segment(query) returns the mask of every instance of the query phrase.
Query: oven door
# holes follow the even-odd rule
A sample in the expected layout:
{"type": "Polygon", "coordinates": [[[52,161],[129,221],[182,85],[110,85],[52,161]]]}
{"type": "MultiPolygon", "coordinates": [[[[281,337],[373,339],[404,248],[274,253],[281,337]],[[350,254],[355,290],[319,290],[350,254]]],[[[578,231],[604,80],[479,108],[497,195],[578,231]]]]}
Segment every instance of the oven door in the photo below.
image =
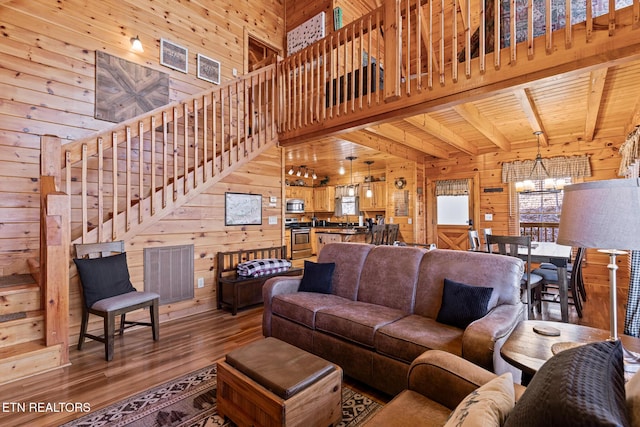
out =
{"type": "Polygon", "coordinates": [[[299,229],[291,229],[291,235],[292,259],[297,259],[301,258],[310,257],[312,254],[310,231],[310,229],[306,228],[301,228],[299,229]]]}

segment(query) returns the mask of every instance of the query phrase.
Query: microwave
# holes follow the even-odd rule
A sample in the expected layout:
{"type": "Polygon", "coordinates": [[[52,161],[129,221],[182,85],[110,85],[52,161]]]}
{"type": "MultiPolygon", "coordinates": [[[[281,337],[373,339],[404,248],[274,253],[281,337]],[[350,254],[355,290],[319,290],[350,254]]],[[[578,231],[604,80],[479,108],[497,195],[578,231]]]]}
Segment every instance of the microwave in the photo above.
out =
{"type": "Polygon", "coordinates": [[[304,200],[300,199],[287,199],[286,202],[286,213],[304,213],[305,209],[305,205],[304,200]]]}

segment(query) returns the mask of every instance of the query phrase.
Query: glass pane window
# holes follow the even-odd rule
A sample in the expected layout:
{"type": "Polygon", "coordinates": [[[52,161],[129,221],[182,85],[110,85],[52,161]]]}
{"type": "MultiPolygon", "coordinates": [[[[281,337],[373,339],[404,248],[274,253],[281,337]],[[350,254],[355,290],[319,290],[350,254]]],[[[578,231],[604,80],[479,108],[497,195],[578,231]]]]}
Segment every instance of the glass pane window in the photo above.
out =
{"type": "MultiPolygon", "coordinates": [[[[533,241],[543,241],[555,242],[557,238],[557,234],[562,206],[563,194],[563,187],[555,188],[547,184],[545,187],[545,181],[529,181],[527,190],[518,193],[519,222],[520,228],[520,235],[530,235],[533,241]]],[[[564,184],[567,185],[571,183],[569,178],[564,178],[564,184]]]]}
{"type": "Polygon", "coordinates": [[[460,196],[437,196],[437,219],[438,225],[469,225],[469,195],[462,195],[460,196]]]}

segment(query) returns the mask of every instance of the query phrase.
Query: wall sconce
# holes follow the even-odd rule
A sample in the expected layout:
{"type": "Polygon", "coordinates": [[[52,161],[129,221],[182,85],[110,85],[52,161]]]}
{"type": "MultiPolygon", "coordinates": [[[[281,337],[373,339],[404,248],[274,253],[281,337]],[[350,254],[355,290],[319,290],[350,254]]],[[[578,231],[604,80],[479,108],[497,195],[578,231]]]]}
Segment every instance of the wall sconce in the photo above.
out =
{"type": "Polygon", "coordinates": [[[144,52],[144,50],[141,42],[138,35],[134,36],[136,37],[130,39],[131,45],[132,50],[138,52],[144,52]]]}

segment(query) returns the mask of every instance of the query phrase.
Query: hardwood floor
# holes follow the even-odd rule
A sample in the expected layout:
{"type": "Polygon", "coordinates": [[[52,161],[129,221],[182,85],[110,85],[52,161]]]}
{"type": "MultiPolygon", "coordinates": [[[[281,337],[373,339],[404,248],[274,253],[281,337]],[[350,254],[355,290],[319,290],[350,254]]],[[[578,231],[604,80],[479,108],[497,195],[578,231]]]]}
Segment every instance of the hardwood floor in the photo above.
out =
{"type": "MultiPolygon", "coordinates": [[[[55,426],[78,417],[82,413],[17,411],[14,403],[54,403],[59,402],[88,403],[93,411],[137,393],[213,363],[231,350],[261,337],[262,307],[241,311],[235,316],[221,310],[166,322],[161,325],[160,341],[153,342],[149,328],[128,331],[124,337],[116,339],[114,360],[108,363],[104,359],[104,349],[102,344],[94,341],[86,341],[83,351],[77,351],[74,345],[70,350],[71,365],[66,368],[8,384],[0,388],[0,426],[55,426]]],[[[584,307],[584,318],[578,319],[574,310],[570,309],[570,322],[608,329],[608,294],[605,287],[588,286],[589,298],[584,307]]],[[[560,321],[559,304],[544,304],[542,314],[536,314],[537,319],[560,321]]],[[[365,392],[370,392],[379,400],[383,401],[387,398],[346,379],[347,383],[365,392]]]]}

